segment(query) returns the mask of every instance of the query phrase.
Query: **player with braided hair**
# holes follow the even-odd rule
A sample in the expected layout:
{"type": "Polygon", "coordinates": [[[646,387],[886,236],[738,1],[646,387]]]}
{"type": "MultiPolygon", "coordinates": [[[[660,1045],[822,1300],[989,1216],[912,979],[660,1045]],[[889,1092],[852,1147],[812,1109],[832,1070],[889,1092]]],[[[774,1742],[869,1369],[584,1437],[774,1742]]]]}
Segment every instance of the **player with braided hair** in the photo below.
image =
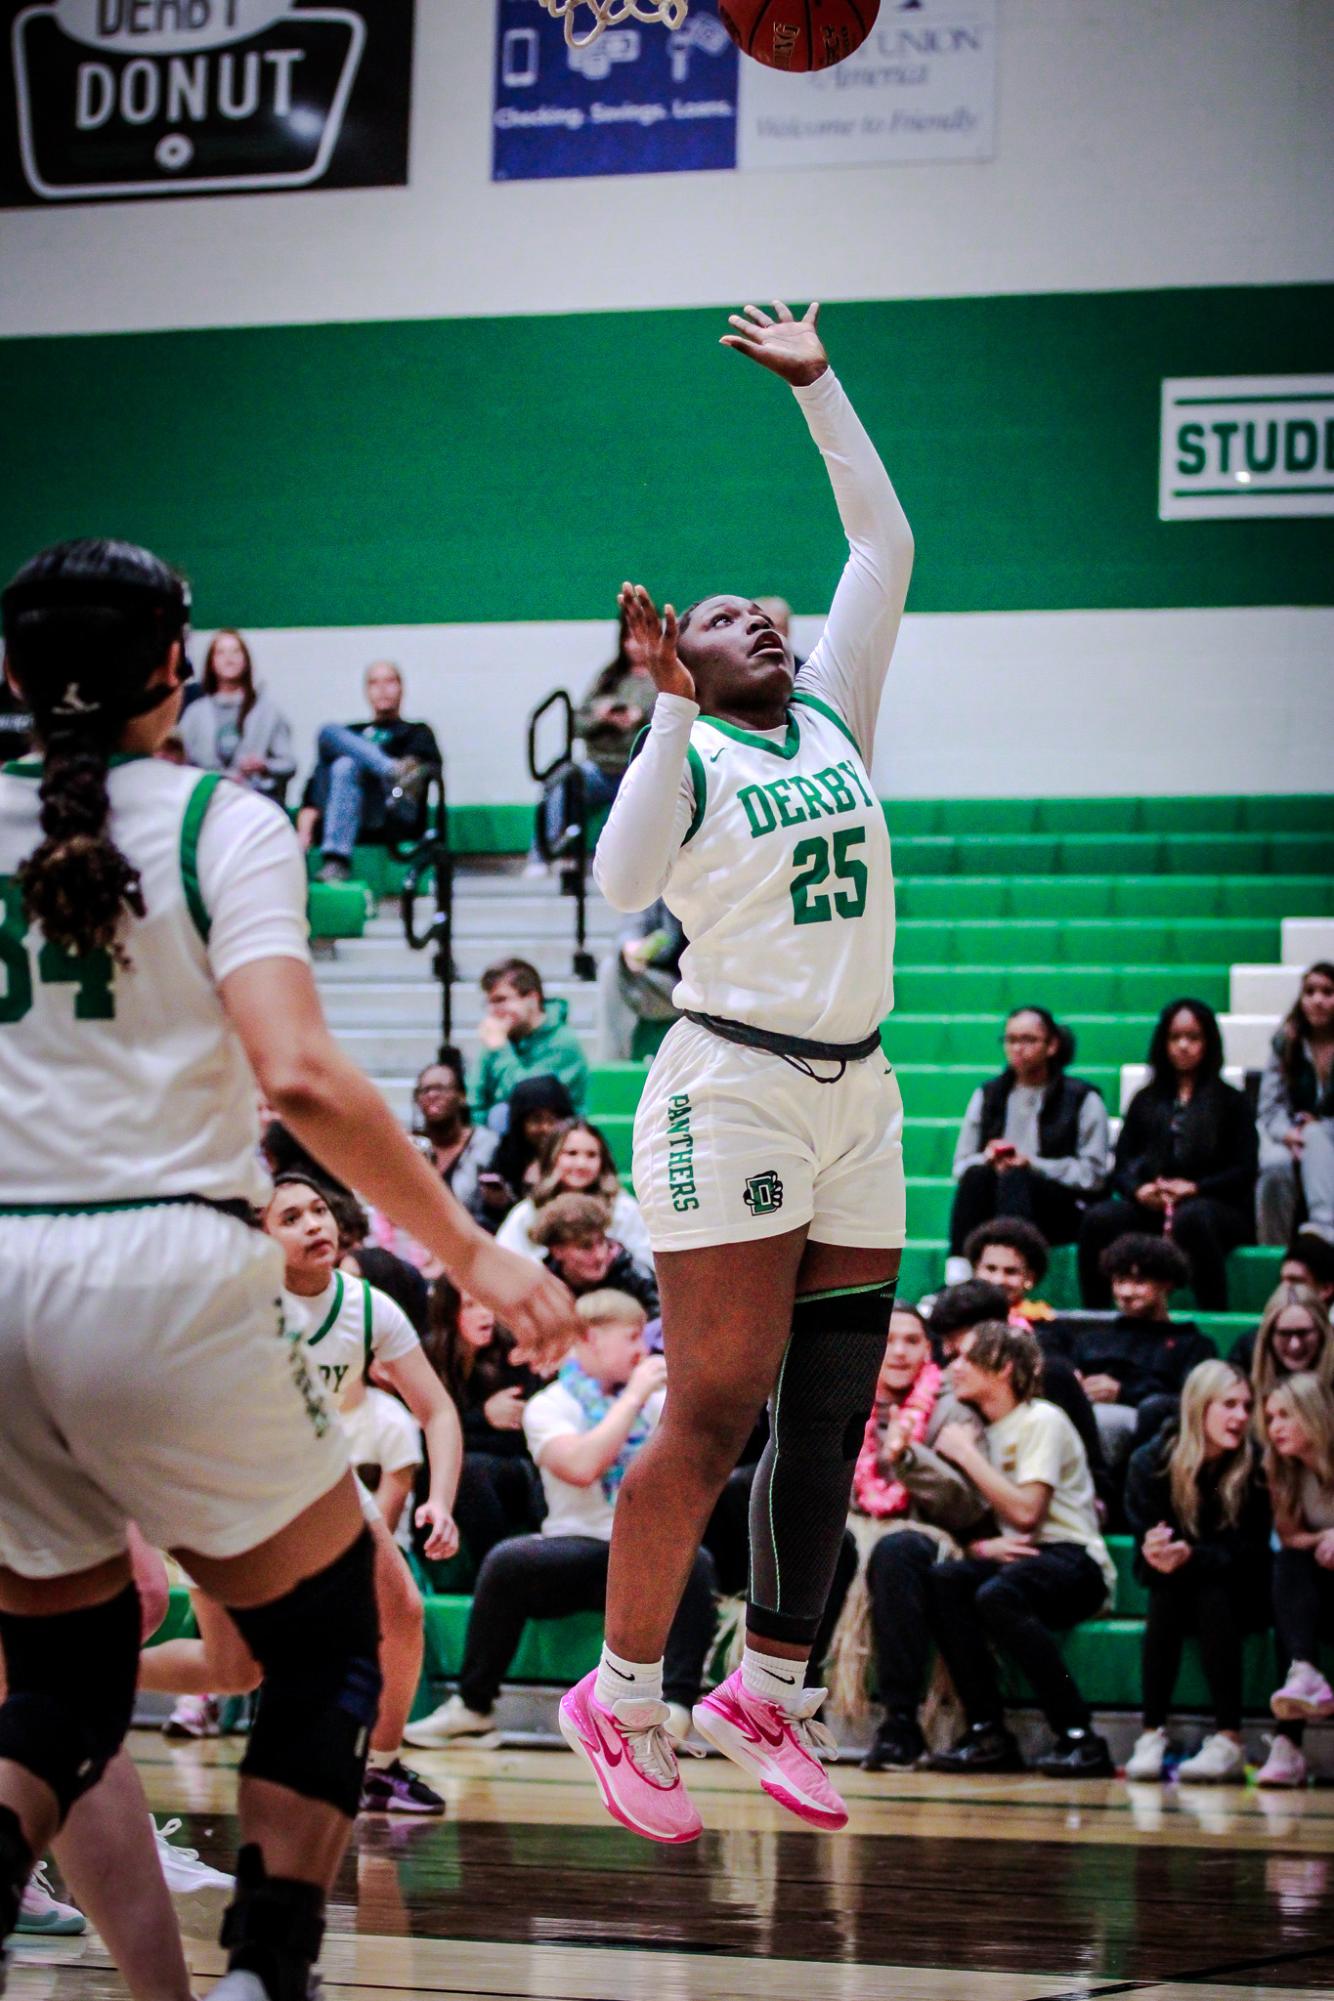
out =
{"type": "Polygon", "coordinates": [[[256,1084],[303,1145],[431,1249],[458,1283],[496,1309],[523,1345],[554,1348],[575,1330],[572,1301],[545,1270],[497,1248],[455,1202],[327,1032],[308,960],[305,871],[287,818],[243,787],[153,757],[178,716],[189,606],[186,583],[148,550],[95,539],[56,545],[25,565],[0,598],[7,679],[31,710],[40,754],[0,772],[0,1551],[0,1635],[8,1694],[0,1708],[0,1942],[11,1933],[27,1872],[117,1760],[132,1711],[141,1627],[126,1528],[132,1519],[229,1612],[264,1674],[242,1771],[237,1889],[221,1933],[230,1958],[219,2001],[306,2001],[329,1889],[356,1812],[380,1690],[371,1551],[340,1431],[321,1388],[282,1326],[282,1254],[248,1219],[267,1188],[257,1157],[256,1084]]]}

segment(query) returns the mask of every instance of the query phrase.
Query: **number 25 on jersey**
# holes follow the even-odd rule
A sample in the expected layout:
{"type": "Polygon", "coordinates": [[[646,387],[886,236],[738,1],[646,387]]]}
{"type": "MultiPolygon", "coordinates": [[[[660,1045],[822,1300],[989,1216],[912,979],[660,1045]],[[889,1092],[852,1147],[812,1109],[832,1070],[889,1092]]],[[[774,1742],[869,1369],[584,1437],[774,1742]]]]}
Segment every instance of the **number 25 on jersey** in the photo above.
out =
{"type": "Polygon", "coordinates": [[[830,836],[813,836],[800,841],[793,850],[793,862],[797,871],[790,884],[794,922],[800,925],[831,922],[835,916],[847,919],[861,918],[866,909],[869,876],[865,861],[853,855],[852,850],[866,842],[866,830],[862,826],[839,829],[830,836]],[[830,881],[831,872],[835,886],[832,895],[821,887],[830,881]]]}

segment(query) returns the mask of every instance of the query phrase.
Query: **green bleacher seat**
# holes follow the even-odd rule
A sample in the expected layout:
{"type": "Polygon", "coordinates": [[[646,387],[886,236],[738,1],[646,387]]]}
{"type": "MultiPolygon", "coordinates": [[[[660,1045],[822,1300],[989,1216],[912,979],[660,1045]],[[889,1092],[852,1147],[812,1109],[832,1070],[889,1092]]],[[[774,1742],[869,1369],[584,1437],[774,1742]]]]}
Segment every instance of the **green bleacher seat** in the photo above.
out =
{"type": "Polygon", "coordinates": [[[1133,876],[1109,875],[1012,877],[995,874],[906,878],[896,884],[897,912],[904,919],[1038,920],[1238,918],[1249,919],[1334,915],[1334,876],[1133,876]]]}
{"type": "Polygon", "coordinates": [[[906,919],[898,923],[895,947],[896,966],[903,970],[934,966],[1011,968],[1018,965],[1075,968],[1179,967],[1188,964],[1214,969],[1238,962],[1264,963],[1276,960],[1281,947],[1278,918],[1232,919],[1183,917],[1157,920],[1012,918],[1004,922],[941,918],[906,919]]]}
{"type": "MultiPolygon", "coordinates": [[[[1128,1016],[1155,1012],[1175,992],[1187,991],[1222,1011],[1229,1006],[1229,970],[1227,964],[1180,964],[1166,969],[1160,964],[1073,967],[1059,964],[1030,964],[1017,959],[1007,965],[902,965],[896,969],[895,990],[896,1009],[908,1014],[973,1014],[989,1012],[1000,1018],[1017,1005],[1033,999],[1063,1019],[1089,1010],[1122,1011],[1128,1016]]],[[[997,1020],[992,1034],[1000,1032],[997,1020]]]]}
{"type": "MultiPolygon", "coordinates": [[[[1000,1067],[1000,1025],[995,1010],[980,1014],[917,1014],[895,1011],[881,1027],[882,1046],[896,1067],[907,1065],[971,1065],[972,1088],[1000,1067]]],[[[1064,1018],[1079,1040],[1079,1075],[1089,1077],[1089,1065],[1116,1066],[1118,1083],[1111,1106],[1119,1095],[1119,1066],[1123,1062],[1143,1059],[1158,1015],[1154,1014],[1066,1013],[1064,1018]]]]}
{"type": "Polygon", "coordinates": [[[901,835],[894,840],[895,870],[901,877],[998,874],[1013,876],[1114,874],[1130,876],[1210,872],[1230,875],[1328,873],[1334,870],[1334,832],[1210,832],[1183,833],[1131,832],[928,834],[901,835]]]}
{"type": "Polygon", "coordinates": [[[368,913],[368,891],[358,880],[340,884],[310,883],[308,893],[308,914],[311,938],[331,940],[360,937],[364,934],[368,913]]]}

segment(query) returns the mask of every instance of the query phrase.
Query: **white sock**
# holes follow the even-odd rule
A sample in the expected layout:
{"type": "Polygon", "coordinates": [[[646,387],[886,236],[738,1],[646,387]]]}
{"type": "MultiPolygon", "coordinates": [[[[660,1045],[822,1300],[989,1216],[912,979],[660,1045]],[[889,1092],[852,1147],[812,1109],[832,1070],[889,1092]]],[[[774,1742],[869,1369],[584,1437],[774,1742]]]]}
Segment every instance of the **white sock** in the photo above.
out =
{"type": "Polygon", "coordinates": [[[805,1661],[768,1655],[747,1644],[744,1650],[741,1669],[743,1685],[748,1692],[786,1709],[794,1708],[804,1692],[805,1661]]]}
{"type": "Polygon", "coordinates": [[[622,1658],[603,1645],[594,1691],[598,1701],[609,1708],[618,1700],[662,1701],[663,1659],[650,1663],[636,1663],[622,1658]]]}
{"type": "Polygon", "coordinates": [[[386,1770],[396,1762],[399,1757],[401,1746],[394,1749],[381,1751],[373,1748],[369,1751],[367,1761],[368,1767],[380,1770],[386,1770]]]}

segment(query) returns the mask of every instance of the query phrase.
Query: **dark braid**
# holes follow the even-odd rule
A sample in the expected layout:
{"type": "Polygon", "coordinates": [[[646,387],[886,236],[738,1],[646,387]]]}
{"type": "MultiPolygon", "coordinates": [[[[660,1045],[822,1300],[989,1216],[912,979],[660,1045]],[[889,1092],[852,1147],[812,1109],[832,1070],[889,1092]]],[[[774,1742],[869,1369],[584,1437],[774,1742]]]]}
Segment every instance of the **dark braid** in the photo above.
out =
{"type": "Polygon", "coordinates": [[[54,946],[78,958],[105,949],[125,968],[131,963],[119,934],[127,914],[141,919],[147,913],[139,874],[109,835],[108,763],[128,721],[168,698],[172,684],[154,680],[189,621],[189,590],[183,579],[152,552],[118,540],[86,539],[54,545],[27,562],[0,596],[7,661],[11,676],[30,706],[45,761],[40,789],[42,842],[17,871],[25,914],[54,946]]]}
{"type": "Polygon", "coordinates": [[[141,919],[147,913],[139,874],[105,831],[110,808],[107,783],[108,753],[87,735],[54,729],[46,742],[40,822],[45,839],[17,871],[26,918],[38,924],[48,941],[77,958],[101,949],[110,951],[119,965],[128,970],[131,961],[117,934],[126,910],[141,919]]]}

